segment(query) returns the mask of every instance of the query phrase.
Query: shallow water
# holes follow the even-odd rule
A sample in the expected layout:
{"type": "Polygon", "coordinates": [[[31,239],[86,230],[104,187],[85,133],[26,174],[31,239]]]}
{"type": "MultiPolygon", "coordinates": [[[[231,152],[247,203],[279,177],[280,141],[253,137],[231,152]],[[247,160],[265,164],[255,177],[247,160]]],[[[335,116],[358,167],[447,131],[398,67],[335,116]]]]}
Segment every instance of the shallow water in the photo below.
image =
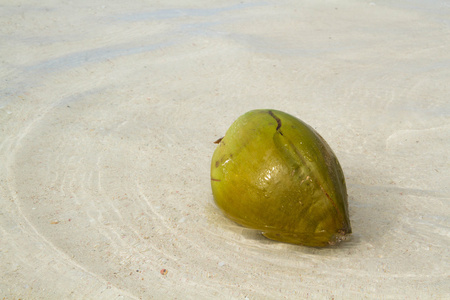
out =
{"type": "Polygon", "coordinates": [[[173,1],[162,3],[79,1],[71,4],[48,0],[36,4],[26,1],[1,5],[0,75],[3,83],[0,92],[0,264],[1,268],[0,295],[7,298],[50,299],[182,298],[289,299],[409,298],[436,299],[449,297],[450,219],[449,199],[450,158],[450,85],[450,6],[444,1],[400,1],[394,5],[386,1],[358,1],[309,3],[304,1],[194,2],[173,1]],[[256,108],[272,108],[286,111],[311,125],[327,140],[342,164],[348,187],[352,238],[335,248],[316,249],[273,242],[226,219],[214,205],[210,187],[209,163],[217,141],[239,115],[256,108]]]}

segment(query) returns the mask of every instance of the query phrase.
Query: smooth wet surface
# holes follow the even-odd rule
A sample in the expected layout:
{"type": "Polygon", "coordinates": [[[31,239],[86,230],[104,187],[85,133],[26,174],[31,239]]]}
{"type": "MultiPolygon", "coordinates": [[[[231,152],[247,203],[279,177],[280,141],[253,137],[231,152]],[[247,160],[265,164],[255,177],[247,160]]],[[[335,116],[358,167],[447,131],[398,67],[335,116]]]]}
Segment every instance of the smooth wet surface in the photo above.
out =
{"type": "Polygon", "coordinates": [[[0,296],[10,299],[170,299],[177,298],[290,299],[409,298],[436,299],[449,297],[450,243],[450,103],[450,5],[445,1],[401,1],[393,5],[385,1],[357,1],[312,3],[307,1],[193,2],[172,1],[167,3],[81,1],[67,2],[47,0],[37,3],[26,1],[0,5],[0,242],[0,296]],[[228,220],[213,203],[210,182],[210,164],[215,144],[234,120],[248,110],[270,108],[288,112],[314,127],[326,140],[340,160],[347,182],[352,238],[335,248],[318,249],[273,242],[228,220]]]}

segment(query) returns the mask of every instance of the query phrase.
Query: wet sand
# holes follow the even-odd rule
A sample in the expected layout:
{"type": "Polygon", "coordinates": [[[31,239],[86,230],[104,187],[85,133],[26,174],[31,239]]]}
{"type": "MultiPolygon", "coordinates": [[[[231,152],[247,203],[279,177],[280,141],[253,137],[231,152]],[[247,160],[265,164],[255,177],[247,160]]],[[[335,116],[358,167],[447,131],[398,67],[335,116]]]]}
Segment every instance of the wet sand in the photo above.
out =
{"type": "Polygon", "coordinates": [[[450,297],[450,196],[450,5],[444,1],[399,1],[394,5],[386,1],[325,1],[317,4],[305,1],[174,1],[148,4],[138,1],[127,2],[77,1],[70,3],[46,0],[37,3],[26,1],[0,5],[0,77],[2,81],[0,96],[0,297],[8,299],[442,299],[450,297]],[[353,237],[337,247],[318,249],[273,242],[226,219],[214,204],[210,186],[210,162],[216,141],[239,115],[257,108],[272,108],[287,112],[310,124],[324,137],[339,158],[346,177],[353,237]]]}

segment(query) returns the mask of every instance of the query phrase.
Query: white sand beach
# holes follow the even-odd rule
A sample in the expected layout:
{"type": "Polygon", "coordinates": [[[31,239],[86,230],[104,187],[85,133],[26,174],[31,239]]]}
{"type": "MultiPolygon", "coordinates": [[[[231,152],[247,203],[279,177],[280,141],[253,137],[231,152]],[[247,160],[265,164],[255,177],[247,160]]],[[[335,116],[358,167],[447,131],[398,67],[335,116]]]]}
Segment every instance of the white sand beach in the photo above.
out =
{"type": "Polygon", "coordinates": [[[355,1],[223,1],[90,1],[22,0],[0,2],[0,299],[450,299],[450,2],[443,0],[355,1]],[[275,242],[229,221],[214,204],[210,184],[210,164],[215,144],[235,119],[251,109],[270,108],[285,111],[308,123],[322,135],[339,158],[347,181],[352,237],[338,246],[320,249],[275,242]]]}

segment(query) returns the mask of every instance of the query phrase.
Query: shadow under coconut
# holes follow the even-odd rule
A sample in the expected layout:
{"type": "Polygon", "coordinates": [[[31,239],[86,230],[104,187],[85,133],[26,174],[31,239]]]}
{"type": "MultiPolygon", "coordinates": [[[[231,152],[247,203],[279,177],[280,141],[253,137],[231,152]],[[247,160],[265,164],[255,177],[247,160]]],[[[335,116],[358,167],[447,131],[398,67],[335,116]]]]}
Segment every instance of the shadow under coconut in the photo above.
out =
{"type": "Polygon", "coordinates": [[[240,241],[245,240],[252,244],[256,243],[260,246],[267,246],[271,247],[275,244],[285,245],[290,248],[290,246],[311,249],[325,249],[342,250],[351,248],[365,244],[371,245],[383,243],[384,235],[389,233],[396,223],[396,219],[401,212],[400,199],[402,193],[401,189],[385,186],[372,186],[353,183],[347,184],[350,221],[353,233],[349,235],[340,244],[323,248],[315,247],[310,247],[274,241],[263,236],[259,230],[251,229],[242,226],[230,220],[215,206],[213,198],[211,197],[211,204],[207,207],[209,223],[220,230],[225,230],[240,241]]]}

